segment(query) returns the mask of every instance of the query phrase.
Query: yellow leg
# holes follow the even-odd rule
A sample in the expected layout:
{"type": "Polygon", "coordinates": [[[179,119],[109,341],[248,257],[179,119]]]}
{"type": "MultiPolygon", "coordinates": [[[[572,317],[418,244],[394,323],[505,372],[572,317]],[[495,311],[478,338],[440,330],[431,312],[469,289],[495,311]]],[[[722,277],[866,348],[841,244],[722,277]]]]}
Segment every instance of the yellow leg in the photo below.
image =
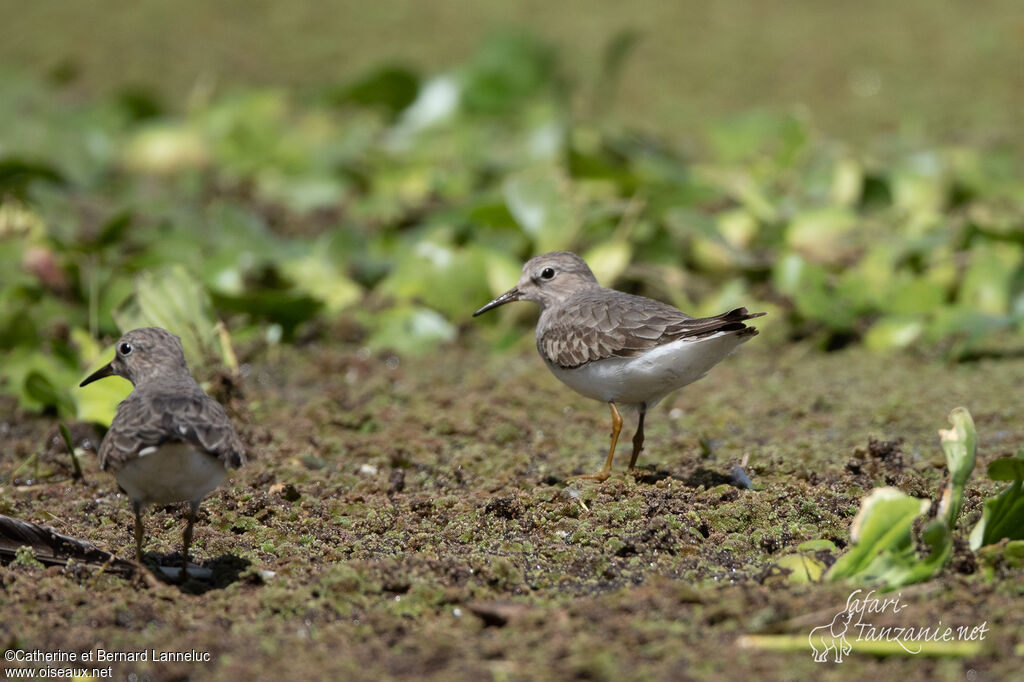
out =
{"type": "Polygon", "coordinates": [[[642,406],[639,413],[639,420],[637,430],[633,439],[633,448],[631,460],[629,465],[629,469],[633,469],[643,446],[644,440],[644,428],[645,408],[642,406]]]}
{"type": "Polygon", "coordinates": [[[614,403],[609,402],[612,418],[612,423],[611,442],[608,457],[602,470],[594,474],[586,475],[581,475],[573,478],[593,480],[602,482],[609,478],[615,451],[619,435],[622,427],[623,421],[621,416],[614,403]]]}

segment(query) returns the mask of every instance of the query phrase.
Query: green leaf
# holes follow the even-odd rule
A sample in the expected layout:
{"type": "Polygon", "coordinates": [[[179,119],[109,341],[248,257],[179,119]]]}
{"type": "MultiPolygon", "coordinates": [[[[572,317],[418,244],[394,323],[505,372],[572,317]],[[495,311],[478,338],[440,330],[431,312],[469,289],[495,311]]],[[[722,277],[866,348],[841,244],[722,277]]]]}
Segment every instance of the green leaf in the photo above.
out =
{"type": "Polygon", "coordinates": [[[930,551],[923,558],[917,555],[912,534],[913,522],[930,507],[930,501],[912,497],[894,488],[877,488],[864,500],[851,529],[851,540],[855,543],[847,553],[840,557],[827,574],[828,581],[846,580],[858,583],[879,584],[888,590],[929,579],[945,565],[952,553],[952,538],[949,527],[941,520],[935,519],[924,528],[921,538],[930,551]]]}
{"type": "Polygon", "coordinates": [[[372,325],[373,331],[367,343],[371,349],[390,349],[404,355],[420,355],[434,349],[440,344],[454,340],[456,333],[455,328],[440,314],[427,308],[408,306],[396,306],[375,315],[372,325]]]}
{"type": "Polygon", "coordinates": [[[49,378],[38,370],[31,370],[24,380],[23,390],[28,398],[42,405],[56,408],[60,414],[72,414],[75,410],[66,390],[59,390],[49,378]]]}
{"type": "MultiPolygon", "coordinates": [[[[78,421],[93,423],[109,427],[116,413],[117,406],[125,399],[132,390],[132,384],[122,377],[112,376],[83,387],[76,387],[72,394],[75,405],[75,416],[78,421]]],[[[88,367],[82,376],[87,376],[109,362],[114,357],[114,349],[112,345],[107,351],[88,367]]]]}
{"type": "Polygon", "coordinates": [[[828,275],[822,266],[810,263],[798,254],[790,253],[777,261],[773,273],[773,281],[777,290],[791,298],[798,312],[805,318],[819,322],[831,329],[841,331],[851,329],[856,319],[853,309],[837,298],[836,294],[828,284],[828,275]]]}
{"type": "Polygon", "coordinates": [[[806,211],[795,216],[786,230],[786,244],[809,260],[818,263],[838,263],[849,257],[853,248],[852,237],[858,221],[856,216],[851,210],[840,207],[827,207],[806,211]]]}
{"type": "Polygon", "coordinates": [[[280,261],[281,272],[294,282],[298,291],[309,295],[323,302],[325,310],[330,313],[336,313],[362,299],[362,289],[355,282],[346,276],[331,257],[330,238],[320,238],[304,255],[280,261]]]}
{"type": "MultiPolygon", "coordinates": [[[[179,336],[187,359],[192,366],[203,366],[220,355],[210,297],[204,286],[182,266],[174,265],[139,273],[133,283],[134,296],[113,314],[122,333],[136,328],[152,326],[161,327],[179,336]]],[[[222,363],[227,360],[221,356],[222,363]]]]}
{"type": "Polygon", "coordinates": [[[159,123],[150,125],[136,133],[127,143],[121,153],[121,161],[127,169],[142,173],[157,175],[168,175],[191,169],[201,168],[209,162],[210,152],[207,142],[198,132],[187,125],[179,123],[159,123]]]}
{"type": "Polygon", "coordinates": [[[290,289],[263,289],[256,288],[245,290],[236,294],[212,293],[212,300],[220,310],[248,315],[259,320],[263,320],[280,325],[285,338],[290,339],[299,325],[312,319],[323,306],[320,301],[307,294],[290,289]]]}
{"type": "Polygon", "coordinates": [[[784,113],[762,110],[756,110],[715,121],[708,135],[715,157],[727,163],[745,162],[766,155],[781,168],[793,164],[810,139],[809,132],[804,122],[795,116],[784,113]]]}
{"type": "Polygon", "coordinates": [[[411,69],[400,66],[382,66],[374,69],[342,87],[329,95],[329,99],[337,104],[349,103],[365,106],[380,107],[392,114],[396,115],[411,104],[415,99],[419,90],[419,78],[411,69]]]}
{"type": "Polygon", "coordinates": [[[378,287],[377,291],[393,297],[402,303],[421,303],[444,314],[450,319],[464,318],[473,311],[473,304],[468,301],[486,300],[489,292],[486,286],[485,264],[487,260],[486,254],[479,248],[465,248],[454,245],[450,235],[446,230],[442,230],[423,239],[401,252],[393,269],[378,287]]]}
{"type": "Polygon", "coordinates": [[[898,566],[908,566],[916,560],[911,530],[915,519],[930,508],[930,501],[910,496],[895,488],[883,487],[874,490],[864,499],[851,527],[851,539],[853,546],[837,560],[828,573],[829,580],[858,578],[868,582],[875,582],[898,566]]]}
{"type": "Polygon", "coordinates": [[[858,202],[863,194],[865,179],[863,167],[859,162],[851,158],[843,158],[836,163],[833,169],[832,183],[830,190],[830,197],[834,203],[844,206],[852,206],[858,202]]]}
{"type": "Polygon", "coordinates": [[[819,582],[826,566],[816,559],[802,554],[790,554],[782,557],[776,563],[777,567],[790,571],[788,578],[791,582],[800,583],[819,582]]]}
{"type": "Polygon", "coordinates": [[[581,224],[579,211],[570,195],[570,181],[564,174],[552,167],[540,166],[511,175],[505,182],[503,187],[507,207],[523,231],[532,238],[537,254],[571,248],[581,224]]]}
{"type": "Polygon", "coordinates": [[[497,297],[516,285],[522,270],[522,264],[508,255],[501,252],[487,251],[484,256],[487,283],[492,296],[497,297]]]}
{"type": "Polygon", "coordinates": [[[866,348],[877,351],[885,351],[910,347],[921,337],[926,327],[924,321],[915,317],[899,316],[880,318],[866,333],[864,341],[866,348]]]}
{"type": "Polygon", "coordinates": [[[990,463],[988,470],[989,477],[993,480],[1012,481],[1011,485],[995,496],[984,501],[981,518],[972,531],[969,538],[970,548],[975,551],[984,546],[995,544],[1006,538],[1013,540],[1024,540],[1024,471],[1024,448],[1021,448],[1015,457],[997,459],[990,463]]]}
{"type": "Polygon", "coordinates": [[[0,387],[17,397],[20,406],[27,410],[56,409],[60,417],[73,417],[75,413],[71,390],[83,377],[71,347],[55,345],[52,352],[46,353],[35,349],[38,344],[34,342],[30,348],[18,347],[0,355],[0,387]]]}
{"type": "Polygon", "coordinates": [[[973,469],[976,451],[976,434],[970,414],[965,408],[959,407],[951,411],[949,418],[952,428],[940,431],[951,479],[945,488],[936,518],[926,525],[921,535],[921,542],[929,548],[927,555],[919,558],[911,530],[915,519],[930,509],[930,501],[912,497],[894,488],[878,488],[865,498],[851,528],[851,541],[855,544],[833,566],[828,575],[829,580],[844,579],[870,583],[879,583],[890,589],[932,578],[945,564],[952,554],[952,532],[962,504],[963,487],[973,469]]]}
{"type": "Polygon", "coordinates": [[[998,481],[1007,481],[1024,480],[1024,450],[1018,452],[1017,457],[1004,457],[991,461],[988,467],[988,476],[991,480],[998,481]]]}
{"type": "Polygon", "coordinates": [[[951,411],[949,418],[952,428],[938,431],[946,458],[947,467],[950,473],[950,480],[943,493],[937,515],[951,530],[955,526],[962,504],[964,486],[973,470],[976,456],[977,444],[976,430],[970,413],[965,407],[958,407],[951,411]]]}
{"type": "Polygon", "coordinates": [[[463,89],[463,108],[472,114],[494,115],[507,113],[554,82],[554,56],[552,50],[530,35],[519,31],[503,31],[491,35],[462,73],[463,89]]]}
{"type": "Polygon", "coordinates": [[[1007,568],[1018,570],[1024,568],[1024,540],[1018,539],[995,543],[983,546],[975,550],[978,558],[986,569],[986,573],[991,577],[993,568],[1000,564],[1007,568]]]}
{"type": "Polygon", "coordinates": [[[837,549],[835,544],[832,541],[824,539],[812,539],[799,544],[796,549],[801,552],[835,551],[837,549]]]}
{"type": "Polygon", "coordinates": [[[1018,244],[1000,244],[977,246],[970,251],[970,263],[965,274],[959,297],[959,303],[966,308],[993,315],[1004,315],[1009,312],[1012,280],[1024,261],[1024,249],[1018,244]]]}
{"type": "Polygon", "coordinates": [[[599,282],[606,286],[611,287],[619,276],[625,271],[629,264],[632,256],[632,246],[624,240],[613,239],[596,245],[581,255],[588,264],[599,282]]]}
{"type": "Polygon", "coordinates": [[[8,156],[0,159],[0,196],[9,194],[23,198],[28,188],[32,183],[40,181],[57,185],[63,185],[67,183],[63,174],[55,167],[45,162],[8,156]]]}

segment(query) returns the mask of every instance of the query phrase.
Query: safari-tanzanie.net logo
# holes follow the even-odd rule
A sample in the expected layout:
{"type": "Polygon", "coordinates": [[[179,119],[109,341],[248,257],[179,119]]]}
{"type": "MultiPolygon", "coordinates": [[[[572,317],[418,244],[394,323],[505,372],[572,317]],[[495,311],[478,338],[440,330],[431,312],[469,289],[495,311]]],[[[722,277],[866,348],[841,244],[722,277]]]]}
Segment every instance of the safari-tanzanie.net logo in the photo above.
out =
{"type": "Polygon", "coordinates": [[[902,625],[876,624],[877,618],[887,613],[894,615],[900,614],[909,606],[901,601],[903,595],[883,598],[875,596],[875,591],[871,590],[864,594],[862,589],[857,589],[849,595],[844,609],[836,614],[829,623],[813,628],[807,637],[816,662],[825,662],[831,660],[838,664],[856,648],[857,642],[889,642],[897,644],[909,654],[918,654],[929,644],[938,643],[983,641],[989,629],[987,621],[977,625],[944,625],[941,620],[932,625],[902,625]]]}

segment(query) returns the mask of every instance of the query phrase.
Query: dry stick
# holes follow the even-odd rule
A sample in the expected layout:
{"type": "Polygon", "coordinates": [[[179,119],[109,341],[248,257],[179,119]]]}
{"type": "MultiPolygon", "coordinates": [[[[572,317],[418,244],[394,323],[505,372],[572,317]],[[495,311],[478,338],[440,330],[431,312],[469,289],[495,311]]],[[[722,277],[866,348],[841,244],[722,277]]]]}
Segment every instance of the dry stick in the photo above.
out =
{"type": "Polygon", "coordinates": [[[74,481],[80,480],[84,482],[85,479],[75,452],[71,436],[67,427],[63,423],[59,424],[59,429],[62,435],[72,461],[74,471],[73,476],[74,481]]]}

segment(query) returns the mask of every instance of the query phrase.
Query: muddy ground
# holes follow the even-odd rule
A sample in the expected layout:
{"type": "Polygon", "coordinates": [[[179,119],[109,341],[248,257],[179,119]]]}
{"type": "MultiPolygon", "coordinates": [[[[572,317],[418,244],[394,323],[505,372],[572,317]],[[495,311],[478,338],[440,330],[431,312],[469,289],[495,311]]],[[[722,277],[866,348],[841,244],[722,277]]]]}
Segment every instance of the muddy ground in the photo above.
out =
{"type": "MultiPolygon", "coordinates": [[[[6,650],[208,651],[209,663],[126,663],[113,666],[115,676],[160,680],[319,679],[745,679],[1004,679],[1018,673],[1024,618],[1020,570],[1000,569],[989,579],[962,542],[940,578],[902,591],[907,608],[889,621],[900,625],[989,624],[982,654],[967,658],[853,654],[841,663],[815,664],[809,651],[774,653],[739,646],[743,634],[773,632],[804,635],[842,609],[852,588],[842,584],[797,584],[773,563],[807,540],[829,539],[838,549],[817,552],[829,564],[849,541],[849,525],[866,490],[887,484],[934,500],[945,473],[936,432],[953,406],[968,405],[979,429],[980,449],[958,534],[964,539],[993,487],[982,475],[989,460],[1015,451],[1024,440],[1024,359],[992,359],[957,365],[915,355],[877,356],[854,349],[826,355],[802,345],[749,344],[702,381],[666,399],[647,419],[647,444],[636,477],[625,472],[629,436],[624,437],[613,477],[603,484],[567,480],[602,465],[609,427],[608,408],[570,392],[547,372],[526,335],[513,350],[490,354],[472,334],[447,351],[409,360],[345,345],[314,343],[274,352],[250,348],[246,376],[237,386],[219,385],[253,458],[203,504],[192,558],[215,572],[211,583],[149,584],[86,566],[41,568],[25,560],[0,568],[1,639],[6,650]],[[744,460],[752,490],[729,472],[744,460]]],[[[0,491],[0,513],[47,525],[131,558],[131,506],[89,451],[83,458],[87,482],[73,484],[67,454],[54,443],[54,419],[21,413],[4,399],[0,482],[35,452],[42,456],[0,491]]],[[[172,564],[180,555],[181,509],[169,507],[147,515],[146,562],[172,564]]],[[[97,442],[90,426],[73,428],[79,446],[97,442]]]]}

